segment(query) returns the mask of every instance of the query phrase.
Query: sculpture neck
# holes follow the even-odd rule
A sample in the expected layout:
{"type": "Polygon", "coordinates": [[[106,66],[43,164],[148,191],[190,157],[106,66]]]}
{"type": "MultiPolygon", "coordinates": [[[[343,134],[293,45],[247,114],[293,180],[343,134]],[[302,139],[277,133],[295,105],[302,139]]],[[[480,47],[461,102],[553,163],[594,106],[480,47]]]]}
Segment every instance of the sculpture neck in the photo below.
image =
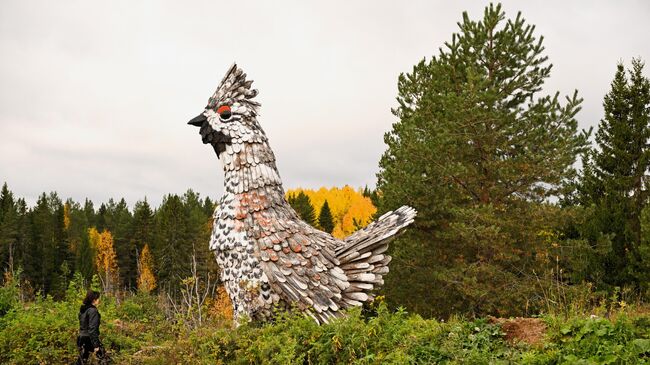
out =
{"type": "Polygon", "coordinates": [[[248,142],[229,144],[225,146],[225,151],[221,153],[221,159],[224,171],[224,188],[227,193],[236,194],[240,194],[263,188],[270,193],[285,195],[282,186],[282,182],[276,167],[274,155],[267,141],[260,141],[258,142],[248,142]]]}

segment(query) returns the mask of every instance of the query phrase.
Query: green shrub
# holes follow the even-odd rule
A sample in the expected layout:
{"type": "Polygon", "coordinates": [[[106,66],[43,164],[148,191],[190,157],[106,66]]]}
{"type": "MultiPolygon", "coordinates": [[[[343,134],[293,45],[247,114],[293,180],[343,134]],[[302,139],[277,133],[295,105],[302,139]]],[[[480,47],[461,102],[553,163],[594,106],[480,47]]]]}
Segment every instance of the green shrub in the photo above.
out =
{"type": "Polygon", "coordinates": [[[50,296],[44,300],[32,304],[28,307],[14,312],[4,320],[5,324],[0,331],[0,363],[24,364],[72,362],[76,355],[76,346],[74,342],[76,335],[76,326],[70,324],[76,323],[76,314],[78,309],[72,307],[66,302],[54,302],[50,296]]]}
{"type": "Polygon", "coordinates": [[[646,363],[650,357],[650,342],[649,338],[650,324],[650,317],[642,317],[631,319],[623,313],[614,322],[604,318],[588,318],[574,317],[561,322],[556,319],[552,320],[553,326],[549,334],[549,342],[547,346],[547,352],[553,355],[554,360],[560,363],[577,363],[580,359],[583,363],[606,364],[633,364],[646,363]]]}
{"type": "MultiPolygon", "coordinates": [[[[14,281],[8,283],[4,286],[0,288],[0,318],[1,318],[11,311],[18,307],[19,303],[19,290],[17,286],[14,281]]],[[[1,326],[1,320],[0,323],[1,326]]]]}
{"type": "MultiPolygon", "coordinates": [[[[349,311],[347,316],[319,326],[310,319],[298,314],[283,313],[272,324],[246,323],[235,329],[222,321],[208,319],[203,325],[193,329],[176,322],[165,320],[155,297],[139,294],[126,299],[119,304],[112,297],[104,297],[99,307],[102,317],[101,337],[115,362],[121,364],[430,364],[609,364],[644,364],[650,357],[650,316],[643,314],[634,316],[620,313],[615,320],[577,316],[564,317],[552,316],[545,317],[548,328],[543,344],[534,346],[523,343],[514,345],[505,341],[501,327],[484,320],[470,321],[458,318],[445,322],[420,317],[401,310],[392,313],[382,304],[369,313],[357,309],[349,311]]],[[[77,314],[80,303],[78,299],[60,302],[47,298],[23,307],[19,305],[2,317],[0,332],[0,363],[21,364],[46,363],[50,364],[71,363],[76,356],[77,314]]]]}
{"type": "Polygon", "coordinates": [[[139,321],[146,323],[155,320],[162,320],[164,316],[159,307],[157,297],[144,293],[139,293],[124,300],[118,308],[116,313],[118,318],[128,321],[139,321]]]}

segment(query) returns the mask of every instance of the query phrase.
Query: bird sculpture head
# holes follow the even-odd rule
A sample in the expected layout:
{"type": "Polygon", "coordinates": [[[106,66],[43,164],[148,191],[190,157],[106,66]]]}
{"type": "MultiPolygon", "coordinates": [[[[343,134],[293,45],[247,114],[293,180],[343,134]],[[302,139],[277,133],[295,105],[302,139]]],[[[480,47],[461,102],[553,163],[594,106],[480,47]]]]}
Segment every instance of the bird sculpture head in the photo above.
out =
{"type": "Polygon", "coordinates": [[[199,127],[203,143],[212,145],[219,158],[228,145],[265,141],[266,137],[256,118],[260,104],[252,100],[259,92],[255,89],[251,89],[252,80],[246,80],[246,74],[234,63],[229,69],[213,95],[209,99],[204,111],[196,117],[191,120],[188,124],[199,127]]]}

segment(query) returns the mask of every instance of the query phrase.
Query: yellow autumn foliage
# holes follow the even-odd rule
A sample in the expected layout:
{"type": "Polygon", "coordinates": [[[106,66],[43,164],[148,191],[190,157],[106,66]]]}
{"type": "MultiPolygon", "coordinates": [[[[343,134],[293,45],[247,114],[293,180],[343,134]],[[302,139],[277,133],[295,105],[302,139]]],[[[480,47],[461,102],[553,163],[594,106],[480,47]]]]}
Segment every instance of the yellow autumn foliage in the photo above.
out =
{"type": "Polygon", "coordinates": [[[233,317],[233,309],[232,302],[223,285],[221,285],[217,288],[217,292],[215,297],[212,301],[209,306],[209,312],[211,316],[229,321],[231,321],[233,317]]]}
{"type": "Polygon", "coordinates": [[[364,197],[360,188],[358,191],[347,185],[342,188],[334,187],[330,188],[322,187],[318,190],[297,188],[288,190],[285,196],[296,195],[301,191],[305,193],[309,198],[315,210],[315,214],[317,218],[326,199],[331,209],[334,224],[335,224],[332,235],[338,238],[344,238],[360,228],[362,228],[369,224],[377,210],[368,197],[364,197]]]}
{"type": "Polygon", "coordinates": [[[100,234],[94,226],[88,230],[89,241],[91,245],[96,253],[95,260],[95,265],[103,287],[103,291],[108,292],[114,291],[117,287],[119,278],[119,271],[113,243],[113,237],[110,231],[104,230],[100,234]]]}
{"type": "Polygon", "coordinates": [[[153,272],[153,257],[150,251],[148,244],[145,244],[141,253],[140,258],[140,274],[137,282],[138,290],[142,292],[148,293],[155,289],[157,284],[153,272]]]}
{"type": "Polygon", "coordinates": [[[69,229],[71,221],[70,216],[70,205],[67,201],[64,205],[64,229],[65,230],[67,231],[69,229]]]}

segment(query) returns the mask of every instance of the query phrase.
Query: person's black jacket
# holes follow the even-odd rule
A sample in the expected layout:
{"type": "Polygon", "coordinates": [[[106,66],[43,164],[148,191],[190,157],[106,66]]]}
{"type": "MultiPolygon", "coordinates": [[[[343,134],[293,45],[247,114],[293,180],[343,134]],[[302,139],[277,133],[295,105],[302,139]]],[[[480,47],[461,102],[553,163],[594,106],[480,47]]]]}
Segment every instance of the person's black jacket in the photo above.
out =
{"type": "Polygon", "coordinates": [[[92,305],[85,305],[85,304],[81,306],[79,314],[80,331],[79,336],[82,337],[86,336],[89,337],[94,348],[100,347],[101,343],[99,339],[99,335],[100,315],[96,307],[92,305]]]}

